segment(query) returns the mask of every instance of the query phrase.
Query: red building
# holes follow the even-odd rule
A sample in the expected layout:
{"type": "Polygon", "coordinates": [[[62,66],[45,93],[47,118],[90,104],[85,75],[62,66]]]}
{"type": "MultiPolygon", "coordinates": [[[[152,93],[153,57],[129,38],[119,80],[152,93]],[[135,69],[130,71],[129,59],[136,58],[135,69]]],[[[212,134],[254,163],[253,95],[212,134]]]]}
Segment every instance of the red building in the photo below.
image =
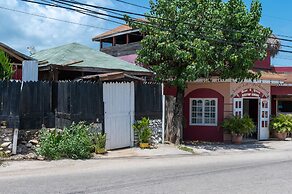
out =
{"type": "MultiPolygon", "coordinates": [[[[277,54],[280,42],[274,37],[268,40],[269,46],[267,56],[263,61],[259,61],[255,63],[253,71],[262,72],[262,77],[256,81],[246,80],[238,84],[235,80],[228,80],[222,81],[217,77],[212,77],[211,81],[203,79],[198,80],[188,83],[185,91],[184,104],[184,116],[185,124],[183,132],[183,140],[188,141],[192,141],[196,140],[203,141],[212,141],[221,142],[230,140],[230,135],[226,134],[221,126],[222,121],[230,115],[249,115],[253,120],[257,127],[257,132],[249,138],[254,138],[260,140],[265,140],[270,138],[269,124],[271,116],[280,113],[292,113],[292,79],[290,75],[292,72],[292,67],[275,67],[271,65],[271,58],[277,54]]],[[[143,37],[141,33],[139,36],[139,30],[123,25],[93,38],[94,42],[99,40],[101,51],[134,63],[136,55],[136,50],[141,48],[139,42],[143,37]],[[137,38],[132,38],[134,33],[137,38]]],[[[176,95],[176,89],[171,87],[164,87],[164,95],[176,95]]]]}

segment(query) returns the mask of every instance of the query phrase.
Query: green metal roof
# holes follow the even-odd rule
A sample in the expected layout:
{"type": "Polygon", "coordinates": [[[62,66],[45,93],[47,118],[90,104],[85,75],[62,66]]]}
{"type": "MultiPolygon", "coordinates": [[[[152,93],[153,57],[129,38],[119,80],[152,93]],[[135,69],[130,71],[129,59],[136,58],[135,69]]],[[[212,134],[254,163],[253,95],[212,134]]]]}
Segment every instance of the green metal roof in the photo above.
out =
{"type": "Polygon", "coordinates": [[[68,65],[67,67],[92,68],[112,69],[117,70],[127,71],[142,72],[151,72],[144,68],[127,62],[112,56],[99,51],[77,43],[72,43],[66,45],[44,50],[37,52],[31,56],[39,61],[47,61],[48,63],[39,66],[46,66],[51,64],[56,65],[62,65],[78,61],[84,61],[79,63],[68,65]]]}

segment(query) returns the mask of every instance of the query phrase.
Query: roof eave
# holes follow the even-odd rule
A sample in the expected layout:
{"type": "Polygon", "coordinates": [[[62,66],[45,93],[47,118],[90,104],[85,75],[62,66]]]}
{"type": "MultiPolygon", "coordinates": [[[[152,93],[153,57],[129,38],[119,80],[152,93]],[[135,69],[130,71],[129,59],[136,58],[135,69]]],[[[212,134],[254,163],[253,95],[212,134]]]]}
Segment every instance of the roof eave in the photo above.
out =
{"type": "Polygon", "coordinates": [[[120,69],[112,69],[93,67],[83,67],[71,66],[67,66],[56,64],[46,64],[38,67],[40,71],[44,71],[48,70],[48,66],[51,66],[55,68],[55,69],[71,71],[91,72],[99,72],[103,73],[115,72],[124,72],[133,75],[148,76],[152,76],[153,74],[153,72],[151,71],[132,71],[120,69]]]}
{"type": "Polygon", "coordinates": [[[34,60],[33,58],[26,55],[10,47],[5,44],[0,42],[0,49],[9,54],[17,59],[21,61],[28,60],[34,60]]]}
{"type": "Polygon", "coordinates": [[[103,39],[111,38],[117,36],[126,34],[134,32],[138,32],[141,30],[137,29],[130,29],[132,30],[127,30],[119,32],[104,36],[97,36],[93,38],[92,37],[92,41],[99,41],[103,39]]]}

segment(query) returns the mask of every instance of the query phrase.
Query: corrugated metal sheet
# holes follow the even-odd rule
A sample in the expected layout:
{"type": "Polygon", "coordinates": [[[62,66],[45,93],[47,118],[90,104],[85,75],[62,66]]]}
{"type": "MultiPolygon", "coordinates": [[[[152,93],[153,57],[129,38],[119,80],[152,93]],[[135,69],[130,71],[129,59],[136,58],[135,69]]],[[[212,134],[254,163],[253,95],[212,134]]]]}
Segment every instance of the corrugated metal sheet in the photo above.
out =
{"type": "Polygon", "coordinates": [[[34,60],[35,61],[23,61],[22,66],[22,81],[38,81],[38,62],[34,60]]]}
{"type": "Polygon", "coordinates": [[[49,64],[81,68],[99,68],[106,69],[127,71],[140,72],[145,72],[150,73],[150,71],[142,67],[140,67],[122,60],[99,51],[77,43],[69,44],[53,48],[41,51],[34,54],[31,56],[40,61],[46,61],[49,62],[41,66],[51,65],[49,64]],[[76,61],[81,61],[78,63],[69,64],[76,61]]]}

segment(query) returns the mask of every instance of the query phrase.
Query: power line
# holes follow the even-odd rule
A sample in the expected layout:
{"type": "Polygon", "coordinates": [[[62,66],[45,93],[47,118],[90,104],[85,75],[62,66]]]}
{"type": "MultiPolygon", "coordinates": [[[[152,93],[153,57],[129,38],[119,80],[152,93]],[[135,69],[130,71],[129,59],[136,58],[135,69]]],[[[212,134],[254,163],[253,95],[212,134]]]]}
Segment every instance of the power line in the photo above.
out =
{"type": "MultiPolygon", "coordinates": [[[[56,0],[50,0],[51,2],[59,4],[73,7],[75,8],[84,10],[94,14],[96,14],[104,16],[109,16],[109,17],[121,20],[125,20],[124,17],[120,17],[107,14],[100,12],[94,11],[83,7],[77,6],[71,3],[73,3],[80,4],[76,2],[78,1],[71,2],[73,1],[69,1],[63,0],[62,1],[56,0]]],[[[43,0],[41,1],[48,2],[47,0],[43,0]]],[[[33,2],[31,1],[29,0],[29,2],[33,2]]],[[[64,7],[67,8],[69,7],[64,7]]],[[[24,0],[26,1],[28,0],[24,0]]],[[[57,4],[53,4],[55,5],[57,4]]]]}
{"type": "MultiPolygon", "coordinates": [[[[44,4],[44,3],[27,0],[22,0],[22,1],[34,3],[51,6],[56,7],[58,7],[75,11],[88,15],[88,13],[80,10],[81,9],[88,11],[95,14],[100,14],[104,16],[115,17],[113,18],[119,19],[125,21],[125,18],[118,17],[109,15],[107,14],[101,13],[87,9],[80,7],[76,6],[72,6],[80,9],[78,10],[74,9],[58,5],[54,4],[44,4]]],[[[226,43],[238,46],[243,46],[239,43],[235,42],[229,42],[225,40],[211,39],[207,37],[200,35],[200,37],[196,36],[198,35],[188,34],[183,34],[188,36],[190,35],[197,38],[202,38],[204,39],[213,41],[222,43],[226,43]]],[[[280,52],[289,52],[291,51],[280,50],[280,52]]],[[[291,41],[292,43],[292,40],[284,39],[281,40],[291,41]]],[[[52,0],[61,3],[63,2],[61,2],[56,0],[52,0]]],[[[149,26],[151,25],[148,23],[144,25],[147,25],[149,26]]],[[[92,16],[97,17],[94,15],[90,14],[90,16],[92,16]]],[[[132,21],[138,23],[140,22],[138,21],[132,21]]],[[[290,48],[290,46],[285,45],[285,46],[290,48]]],[[[151,26],[152,27],[159,27],[157,26],[151,26]]],[[[66,0],[62,0],[64,1],[66,0]]],[[[273,43],[272,45],[274,45],[273,43]]],[[[161,27],[160,28],[161,30],[161,27]]]]}
{"type": "Polygon", "coordinates": [[[279,34],[275,34],[276,36],[281,37],[288,38],[292,38],[292,36],[285,35],[279,34]]]}
{"type": "MultiPolygon", "coordinates": [[[[112,11],[106,11],[108,12],[116,15],[123,16],[125,15],[123,14],[112,11]]],[[[78,4],[79,2],[75,0],[71,0],[68,2],[73,3],[74,3],[78,4]]],[[[51,0],[42,0],[40,1],[51,3],[49,1],[51,0]]]]}
{"type": "MultiPolygon", "coordinates": [[[[78,8],[78,10],[62,6],[61,6],[58,4],[50,4],[44,3],[28,0],[20,0],[23,1],[33,3],[44,5],[52,6],[54,7],[58,7],[75,11],[82,13],[84,13],[85,12],[80,12],[80,8],[82,10],[89,11],[91,13],[97,14],[105,16],[113,17],[121,20],[126,21],[126,19],[124,18],[114,16],[98,12],[87,9],[82,7],[76,6],[69,4],[61,2],[57,0],[52,0],[50,1],[56,2],[62,4],[68,5],[73,7],[78,8]]],[[[154,26],[148,23],[142,22],[146,25],[153,27],[157,27],[161,29],[162,28],[158,26],[154,26]]],[[[141,22],[136,20],[132,18],[132,22],[138,23],[142,23],[141,22]]],[[[225,40],[220,40],[220,42],[228,42],[225,40]]],[[[240,46],[239,43],[233,43],[236,44],[238,46],[240,46]]],[[[198,38],[203,38],[201,37],[195,36],[198,38]]],[[[68,1],[64,0],[62,1],[66,1],[66,2],[68,1]]],[[[74,2],[76,2],[75,0],[74,2]]],[[[186,35],[185,33],[184,35],[186,35]]],[[[189,33],[188,35],[190,35],[189,33]]]]}
{"type": "Polygon", "coordinates": [[[148,7],[139,5],[132,3],[121,0],[115,0],[115,1],[129,5],[141,8],[149,10],[151,9],[148,7]]]}
{"type": "Polygon", "coordinates": [[[106,30],[110,30],[111,29],[96,26],[85,24],[69,21],[55,18],[51,17],[49,17],[41,15],[30,13],[14,9],[12,9],[0,6],[0,9],[3,9],[4,10],[16,12],[24,14],[38,17],[48,19],[57,21],[66,23],[78,25],[88,27],[100,29],[106,30]]]}
{"type": "MultiPolygon", "coordinates": [[[[75,1],[62,0],[62,2],[61,2],[57,0],[50,0],[54,2],[59,2],[59,3],[71,6],[76,7],[77,6],[71,5],[75,3],[76,4],[93,8],[102,9],[108,11],[120,12],[121,13],[134,15],[138,16],[147,17],[155,19],[158,19],[166,21],[176,22],[178,21],[171,20],[169,19],[152,16],[147,16],[144,14],[137,13],[126,11],[116,9],[108,8],[100,6],[96,6],[96,5],[82,3],[74,0],[75,1]],[[68,3],[63,3],[66,2],[68,3]]],[[[232,29],[228,29],[224,28],[224,29],[213,26],[199,26],[202,27],[213,28],[223,30],[221,31],[235,32],[239,33],[244,34],[244,32],[237,30],[232,29]]],[[[292,40],[290,39],[272,37],[272,36],[268,38],[275,39],[276,39],[284,41],[292,42],[292,40]]],[[[195,25],[192,23],[186,22],[182,22],[185,24],[191,25],[195,25]]],[[[119,18],[115,17],[113,18],[119,19],[125,21],[125,19],[123,18],[119,18]]],[[[78,7],[77,5],[78,9],[82,7],[78,7]]],[[[91,9],[90,11],[92,11],[91,9]]],[[[109,17],[111,17],[110,15],[109,17]]]]}
{"type": "MultiPolygon", "coordinates": [[[[281,47],[292,48],[292,46],[291,45],[287,45],[281,44],[281,47]]],[[[270,44],[273,45],[277,45],[275,44],[270,44]]]]}
{"type": "MultiPolygon", "coordinates": [[[[63,2],[71,4],[72,6],[72,4],[76,4],[84,6],[93,8],[100,9],[108,11],[112,11],[120,13],[134,15],[144,17],[147,15],[143,14],[133,12],[127,11],[126,11],[110,8],[105,7],[101,6],[94,5],[85,3],[82,3],[78,1],[73,0],[75,1],[73,2],[69,0],[63,0],[61,1],[62,2],[58,1],[63,4],[65,3],[63,2]]],[[[151,16],[151,17],[156,18],[158,17],[151,16]]],[[[52,1],[57,1],[55,0],[49,0],[52,1]]],[[[163,19],[162,17],[161,19],[163,19]]]]}
{"type": "MultiPolygon", "coordinates": [[[[102,17],[100,17],[96,15],[94,15],[90,13],[75,9],[71,8],[58,5],[54,4],[45,3],[39,2],[28,0],[19,0],[21,1],[35,4],[49,6],[53,7],[60,8],[68,10],[73,11],[89,16],[93,17],[107,21],[118,24],[122,25],[126,25],[123,23],[112,20],[102,17]]],[[[106,15],[105,13],[104,15],[106,15]]]]}
{"type": "Polygon", "coordinates": [[[288,53],[292,54],[292,51],[282,50],[280,48],[279,52],[288,53]]]}
{"type": "Polygon", "coordinates": [[[286,60],[291,60],[292,62],[292,58],[280,57],[275,57],[275,59],[286,60]]]}

